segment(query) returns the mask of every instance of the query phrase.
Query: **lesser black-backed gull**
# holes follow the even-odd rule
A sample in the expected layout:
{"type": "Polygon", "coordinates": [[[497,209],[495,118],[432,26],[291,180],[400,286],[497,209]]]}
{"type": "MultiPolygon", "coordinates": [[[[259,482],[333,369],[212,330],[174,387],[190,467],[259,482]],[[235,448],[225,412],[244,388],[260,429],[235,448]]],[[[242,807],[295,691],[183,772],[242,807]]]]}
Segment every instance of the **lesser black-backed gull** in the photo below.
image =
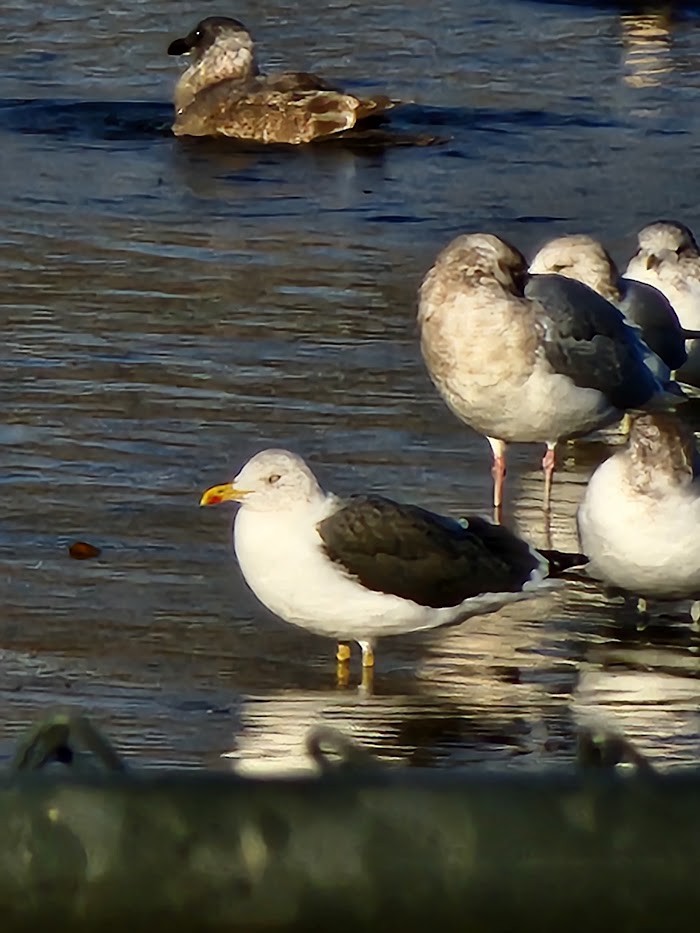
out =
{"type": "Polygon", "coordinates": [[[621,312],[583,283],[557,275],[527,276],[527,265],[522,253],[498,237],[483,233],[458,236],[440,254],[421,285],[418,315],[422,353],[431,378],[451,410],[464,422],[487,437],[493,451],[494,507],[497,521],[501,516],[508,442],[544,443],[548,447],[542,463],[545,476],[545,510],[549,510],[556,444],[563,439],[581,435],[620,419],[625,411],[667,399],[662,386],[644,363],[644,349],[635,331],[627,325],[621,312]]]}
{"type": "Polygon", "coordinates": [[[243,24],[233,18],[214,16],[200,21],[186,37],[173,40],[167,49],[170,55],[190,55],[192,60],[178,81],[174,95],[176,115],[172,129],[175,135],[232,137],[263,143],[299,144],[341,132],[381,114],[394,105],[387,97],[360,98],[340,90],[315,75],[304,73],[285,73],[267,76],[260,73],[257,65],[253,38],[243,24]]]}
{"type": "MultiPolygon", "coordinates": [[[[692,431],[671,413],[648,413],[633,418],[628,445],[601,464],[592,475],[577,514],[580,543],[590,562],[586,571],[610,585],[640,597],[666,600],[690,598],[700,600],[700,464],[692,431]]],[[[700,621],[700,602],[695,601],[691,610],[694,623],[700,621]]]]}
{"type": "MultiPolygon", "coordinates": [[[[233,547],[244,577],[259,600],[282,620],[339,641],[338,661],[348,661],[350,640],[361,645],[363,669],[373,667],[375,641],[384,636],[428,630],[490,612],[550,588],[548,559],[506,528],[474,516],[456,520],[374,494],[343,499],[323,490],[306,462],[287,450],[269,449],[250,458],[232,482],[206,489],[199,504],[210,505],[230,500],[241,502],[234,522],[233,547]]],[[[567,567],[552,563],[552,575],[567,567]]]]}

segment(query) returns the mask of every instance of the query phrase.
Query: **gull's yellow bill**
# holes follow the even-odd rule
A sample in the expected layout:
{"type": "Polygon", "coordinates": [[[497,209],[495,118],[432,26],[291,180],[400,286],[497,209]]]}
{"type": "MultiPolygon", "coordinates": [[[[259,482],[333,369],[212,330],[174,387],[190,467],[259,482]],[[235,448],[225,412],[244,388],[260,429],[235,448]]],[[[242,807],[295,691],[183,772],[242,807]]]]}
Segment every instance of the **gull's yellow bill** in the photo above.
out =
{"type": "Polygon", "coordinates": [[[199,504],[201,506],[215,505],[227,501],[241,501],[245,496],[249,494],[250,490],[241,489],[236,487],[230,483],[210,487],[202,494],[199,504]]]}

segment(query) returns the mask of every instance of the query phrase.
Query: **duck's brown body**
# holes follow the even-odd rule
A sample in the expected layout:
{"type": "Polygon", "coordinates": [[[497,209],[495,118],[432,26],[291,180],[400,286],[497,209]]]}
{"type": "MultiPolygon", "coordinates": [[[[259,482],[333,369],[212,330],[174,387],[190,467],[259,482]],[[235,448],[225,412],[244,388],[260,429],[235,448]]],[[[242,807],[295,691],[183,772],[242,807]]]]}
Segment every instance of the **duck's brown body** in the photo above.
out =
{"type": "Polygon", "coordinates": [[[394,105],[387,97],[361,99],[337,89],[315,75],[304,73],[287,73],[269,76],[260,75],[255,61],[253,40],[247,30],[236,20],[220,17],[211,17],[201,22],[186,38],[174,40],[168,48],[169,54],[192,54],[193,62],[180,78],[174,96],[176,115],[172,131],[179,136],[224,136],[266,143],[300,144],[341,132],[383,112],[394,105]]]}

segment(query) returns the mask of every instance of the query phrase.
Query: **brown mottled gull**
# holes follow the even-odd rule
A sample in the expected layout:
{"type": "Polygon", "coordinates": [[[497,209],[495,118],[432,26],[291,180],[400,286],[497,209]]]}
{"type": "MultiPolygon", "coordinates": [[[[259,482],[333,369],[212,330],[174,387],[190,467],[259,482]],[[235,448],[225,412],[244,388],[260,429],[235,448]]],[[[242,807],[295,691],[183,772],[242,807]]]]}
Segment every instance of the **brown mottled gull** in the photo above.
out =
{"type": "Polygon", "coordinates": [[[208,17],[200,22],[189,34],[170,43],[168,53],[172,55],[191,55],[191,63],[179,79],[174,94],[176,115],[173,130],[175,135],[231,137],[265,143],[299,144],[342,132],[369,118],[375,118],[394,105],[387,97],[361,98],[339,90],[315,75],[304,73],[286,73],[267,76],[260,73],[257,65],[253,40],[248,30],[237,20],[226,17],[208,17]]]}
{"type": "Polygon", "coordinates": [[[542,463],[545,476],[545,509],[549,508],[556,444],[562,439],[583,434],[620,419],[625,411],[667,400],[663,387],[644,363],[644,349],[637,335],[617,309],[583,283],[558,275],[527,276],[527,263],[518,250],[496,236],[480,233],[459,236],[440,253],[420,288],[418,319],[423,356],[432,380],[451,410],[464,422],[487,437],[493,451],[494,509],[499,521],[502,508],[506,445],[511,442],[545,443],[548,447],[542,463]]]}
{"type": "Polygon", "coordinates": [[[649,413],[634,418],[628,445],[599,466],[590,479],[577,516],[581,544],[590,561],[587,572],[611,585],[643,598],[666,600],[693,598],[692,617],[696,625],[700,618],[700,465],[692,431],[670,413],[649,413]]]}

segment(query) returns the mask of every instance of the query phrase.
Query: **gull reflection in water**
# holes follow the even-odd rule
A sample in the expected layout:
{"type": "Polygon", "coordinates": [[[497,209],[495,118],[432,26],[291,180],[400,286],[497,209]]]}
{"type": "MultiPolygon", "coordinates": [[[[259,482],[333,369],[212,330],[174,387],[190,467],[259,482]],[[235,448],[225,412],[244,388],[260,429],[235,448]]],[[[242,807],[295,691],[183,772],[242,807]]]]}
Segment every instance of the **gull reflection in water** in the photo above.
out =
{"type": "Polygon", "coordinates": [[[700,751],[700,659],[693,648],[666,645],[657,647],[649,644],[627,647],[605,647],[582,666],[572,701],[572,712],[577,726],[608,731],[623,737],[658,770],[681,766],[696,767],[700,751]]]}
{"type": "Polygon", "coordinates": [[[620,19],[622,32],[624,73],[623,80],[626,85],[636,88],[647,88],[660,86],[663,76],[673,70],[671,51],[672,38],[671,34],[672,20],[667,10],[656,12],[622,14],[620,19]]]}

